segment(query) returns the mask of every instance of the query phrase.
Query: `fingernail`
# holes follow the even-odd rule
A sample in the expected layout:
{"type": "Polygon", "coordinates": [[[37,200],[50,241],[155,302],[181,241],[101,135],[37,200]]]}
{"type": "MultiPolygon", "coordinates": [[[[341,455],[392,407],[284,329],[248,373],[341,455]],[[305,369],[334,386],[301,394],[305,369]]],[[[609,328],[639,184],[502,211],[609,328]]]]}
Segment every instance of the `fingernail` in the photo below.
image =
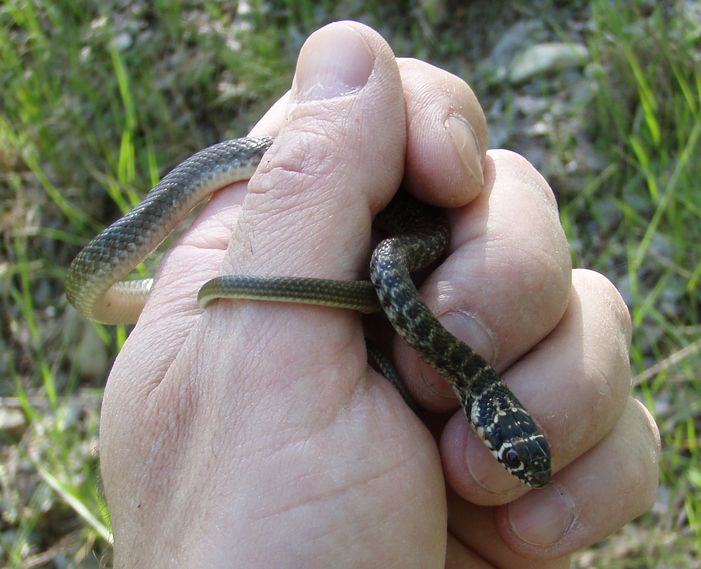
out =
{"type": "MultiPolygon", "coordinates": [[[[493,457],[489,451],[475,433],[470,433],[465,451],[465,460],[467,467],[473,478],[482,488],[491,493],[504,494],[517,488],[520,484],[514,477],[506,474],[503,468],[493,457]]],[[[441,324],[453,335],[467,344],[489,364],[494,360],[496,350],[493,336],[479,319],[467,312],[455,310],[438,317],[441,324]]]]}
{"type": "Polygon", "coordinates": [[[327,99],[351,94],[362,88],[367,82],[373,68],[374,56],[360,33],[349,25],[337,24],[323,28],[311,36],[302,48],[297,66],[292,90],[293,98],[299,102],[327,99]]]}
{"type": "Polygon", "coordinates": [[[468,437],[465,452],[465,459],[468,470],[476,483],[486,491],[493,494],[506,495],[520,487],[521,483],[513,476],[507,473],[505,469],[497,461],[481,440],[479,438],[476,433],[472,432],[468,437]]]}
{"type": "Polygon", "coordinates": [[[474,316],[467,312],[459,310],[454,310],[444,314],[439,317],[439,321],[449,332],[468,345],[488,362],[492,362],[496,356],[493,336],[482,323],[474,316]]]}
{"type": "Polygon", "coordinates": [[[479,146],[476,135],[470,124],[464,118],[457,115],[449,115],[445,121],[444,125],[463,164],[469,175],[481,186],[484,182],[482,158],[482,152],[479,146]]]}
{"type": "Polygon", "coordinates": [[[576,509],[574,503],[568,494],[559,486],[552,484],[542,489],[532,491],[508,506],[508,518],[512,531],[525,542],[537,546],[550,546],[562,539],[574,522],[576,515],[576,509]]]}

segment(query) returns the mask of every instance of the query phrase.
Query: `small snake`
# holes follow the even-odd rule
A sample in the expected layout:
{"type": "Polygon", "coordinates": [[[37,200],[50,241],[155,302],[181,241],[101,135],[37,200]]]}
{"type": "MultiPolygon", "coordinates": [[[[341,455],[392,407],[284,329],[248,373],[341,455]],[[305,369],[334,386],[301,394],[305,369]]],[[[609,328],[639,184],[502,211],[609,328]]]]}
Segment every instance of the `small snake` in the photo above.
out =
{"type": "MultiPolygon", "coordinates": [[[[441,325],[421,299],[410,277],[411,273],[436,261],[445,251],[449,237],[448,227],[439,211],[400,192],[377,217],[374,223],[390,235],[375,248],[370,265],[370,281],[340,281],[291,277],[220,276],[205,283],[197,296],[202,307],[216,298],[230,298],[290,302],[346,308],[368,313],[382,309],[399,335],[430,365],[450,383],[471,425],[499,462],[512,474],[531,487],[542,487],[551,480],[550,447],[531,417],[493,368],[467,345],[456,338],[441,325]]],[[[136,208],[101,232],[75,258],[67,272],[66,289],[68,300],[89,319],[111,324],[135,322],[141,312],[153,279],[120,281],[167,237],[190,210],[215,191],[234,182],[249,179],[273,139],[248,137],[223,142],[200,151],[177,166],[156,185],[136,208]]],[[[394,368],[369,345],[368,351],[376,366],[396,384],[406,401],[411,401],[394,368]]]]}

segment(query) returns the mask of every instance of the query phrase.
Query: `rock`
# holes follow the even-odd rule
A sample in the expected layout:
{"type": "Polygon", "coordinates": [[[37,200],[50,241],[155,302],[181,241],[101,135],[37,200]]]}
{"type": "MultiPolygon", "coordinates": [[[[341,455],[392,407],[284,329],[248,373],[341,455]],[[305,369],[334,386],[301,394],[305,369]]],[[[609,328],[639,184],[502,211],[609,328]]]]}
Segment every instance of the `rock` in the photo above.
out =
{"type": "Polygon", "coordinates": [[[493,46],[490,56],[494,66],[506,68],[521,51],[523,46],[533,44],[543,39],[544,27],[540,20],[534,19],[532,20],[520,20],[508,29],[501,33],[499,41],[493,46]]]}
{"type": "Polygon", "coordinates": [[[24,414],[19,408],[15,408],[8,406],[0,406],[0,433],[4,434],[16,441],[20,440],[27,426],[24,414]]]}
{"type": "Polygon", "coordinates": [[[110,363],[107,348],[99,336],[93,325],[89,322],[72,307],[68,307],[64,315],[64,332],[69,341],[74,344],[75,348],[72,359],[80,375],[92,379],[105,379],[108,373],[110,363]]]}
{"type": "Polygon", "coordinates": [[[584,66],[588,59],[588,51],[584,45],[571,43],[542,43],[530,47],[516,55],[511,63],[508,75],[509,79],[512,83],[522,83],[536,76],[552,73],[570,68],[584,66]]]}

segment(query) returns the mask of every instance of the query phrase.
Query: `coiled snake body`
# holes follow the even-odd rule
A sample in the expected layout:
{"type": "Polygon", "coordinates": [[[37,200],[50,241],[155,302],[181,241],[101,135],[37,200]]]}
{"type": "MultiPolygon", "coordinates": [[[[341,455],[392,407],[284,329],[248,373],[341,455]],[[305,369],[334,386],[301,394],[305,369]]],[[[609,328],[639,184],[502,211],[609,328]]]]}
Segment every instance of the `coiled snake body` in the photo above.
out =
{"type": "MultiPolygon", "coordinates": [[[[540,487],[549,482],[551,475],[549,446],[533,420],[492,367],[468,346],[453,336],[441,325],[421,299],[409,274],[430,264],[443,255],[450,234],[440,212],[400,192],[378,216],[376,223],[391,235],[376,247],[371,258],[370,281],[340,281],[291,277],[222,276],[209,281],[200,290],[198,298],[202,306],[217,298],[281,301],[348,308],[368,313],[381,307],[395,329],[420,356],[450,383],[471,425],[500,463],[511,473],[529,486],[540,487]]],[[[176,167],[157,184],[134,210],[104,230],[79,253],[69,268],[66,280],[67,298],[88,318],[107,323],[130,323],[136,321],[151,285],[151,280],[119,281],[158,246],[193,207],[219,188],[250,177],[273,139],[248,137],[220,143],[200,151],[176,167]]],[[[369,346],[369,351],[383,372],[397,384],[405,399],[410,399],[390,364],[384,361],[369,346]]]]}

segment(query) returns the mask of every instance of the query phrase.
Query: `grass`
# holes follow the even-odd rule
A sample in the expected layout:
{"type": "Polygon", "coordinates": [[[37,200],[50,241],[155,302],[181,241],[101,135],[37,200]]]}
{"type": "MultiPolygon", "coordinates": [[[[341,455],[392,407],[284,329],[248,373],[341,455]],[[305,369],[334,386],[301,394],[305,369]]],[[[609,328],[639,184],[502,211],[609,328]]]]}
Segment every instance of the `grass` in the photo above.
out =
{"type": "MultiPolygon", "coordinates": [[[[131,207],[170,165],[209,143],[241,134],[289,84],[294,58],[305,36],[324,22],[342,17],[359,18],[380,30],[399,54],[424,58],[468,78],[488,109],[513,109],[523,91],[557,101],[563,86],[556,77],[523,87],[510,87],[483,55],[506,26],[531,15],[529,3],[515,3],[507,10],[478,2],[441,20],[442,2],[383,4],[294,1],[254,2],[237,14],[231,4],[206,0],[196,3],[161,0],[150,5],[94,2],[61,3],[35,0],[0,4],[0,311],[0,442],[0,565],[11,567],[96,567],[109,547],[109,516],[100,492],[96,448],[100,396],[109,361],[125,339],[126,330],[89,325],[67,307],[61,281],[72,256],[103,225],[131,207]],[[460,28],[472,19],[502,22],[493,31],[478,24],[479,34],[463,34],[460,28]]],[[[535,160],[541,146],[549,159],[541,168],[560,193],[561,213],[576,264],[599,270],[613,280],[627,299],[635,327],[631,356],[637,396],[652,410],[663,434],[662,485],[654,509],[610,539],[576,556],[577,567],[700,567],[695,551],[701,536],[701,421],[701,286],[701,72],[701,12],[681,3],[610,2],[594,0],[564,8],[544,2],[540,17],[547,38],[585,41],[592,58],[584,72],[592,89],[589,97],[566,108],[561,122],[528,141],[526,155],[535,160]],[[586,143],[604,160],[595,168],[567,169],[579,160],[586,143]]],[[[507,114],[518,128],[516,110],[507,114]]]]}
{"type": "MultiPolygon", "coordinates": [[[[654,510],[639,521],[642,531],[635,547],[625,548],[626,560],[608,559],[600,565],[608,567],[699,567],[696,553],[701,535],[699,432],[701,380],[697,371],[701,368],[701,295],[697,286],[701,271],[701,165],[698,159],[701,148],[701,79],[698,47],[701,36],[701,13],[687,13],[685,18],[658,8],[648,14],[625,3],[594,3],[594,28],[588,44],[597,63],[596,134],[599,147],[613,159],[603,178],[594,179],[582,196],[562,209],[571,235],[583,241],[578,260],[607,274],[620,274],[617,284],[624,291],[635,329],[631,353],[636,393],[655,416],[662,434],[663,447],[660,494],[654,510]],[[613,226],[607,218],[596,219],[597,203],[611,200],[617,221],[613,226]],[[594,212],[594,225],[585,222],[588,212],[594,212]],[[608,228],[603,241],[598,230],[608,228]]],[[[623,548],[629,530],[618,540],[623,548]]]]}

